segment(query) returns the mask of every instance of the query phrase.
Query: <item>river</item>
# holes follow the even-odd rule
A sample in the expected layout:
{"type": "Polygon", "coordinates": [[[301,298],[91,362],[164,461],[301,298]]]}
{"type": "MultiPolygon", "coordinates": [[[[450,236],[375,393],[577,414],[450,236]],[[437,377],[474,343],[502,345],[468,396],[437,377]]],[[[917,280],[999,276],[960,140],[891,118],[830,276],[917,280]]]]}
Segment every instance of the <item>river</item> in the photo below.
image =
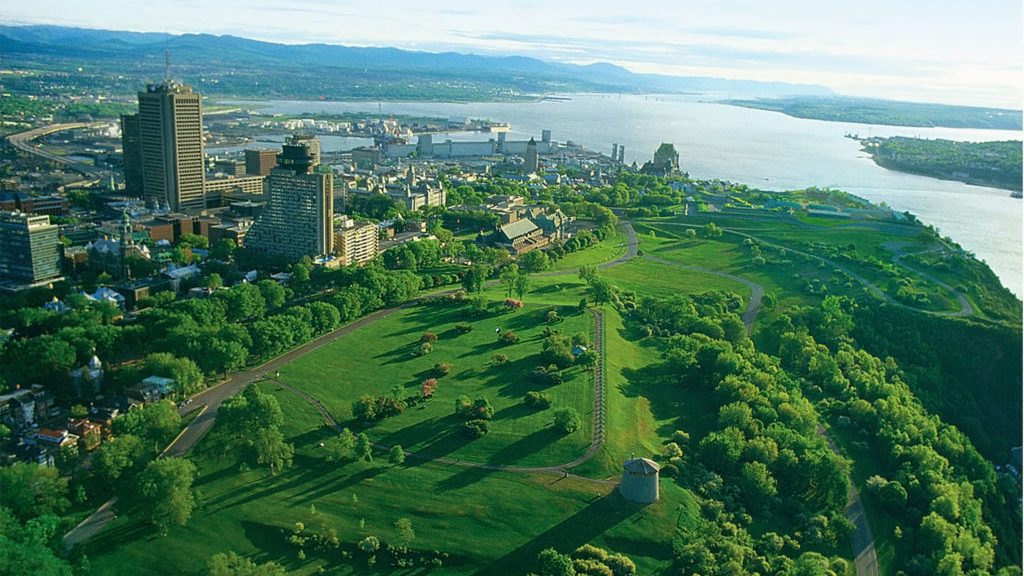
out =
{"type": "MultiPolygon", "coordinates": [[[[1023,201],[1009,197],[1009,191],[895,172],[877,166],[847,133],[869,136],[914,136],[969,141],[1022,140],[1022,132],[1014,131],[879,126],[792,118],[781,113],[716,104],[713,100],[739,95],[647,95],[571,94],[564,100],[545,100],[529,103],[477,103],[383,102],[384,114],[481,118],[509,122],[513,126],[509,139],[539,135],[542,129],[551,129],[553,140],[579,142],[589,148],[610,153],[613,141],[626,146],[625,161],[648,161],[660,142],[673,142],[679,152],[681,168],[697,179],[719,178],[767,190],[797,189],[811,186],[834,187],[915,215],[987,262],[1006,287],[1019,296],[1024,294],[1024,256],[1022,252],[1023,201]]],[[[294,114],[304,112],[378,112],[378,102],[327,102],[261,101],[261,111],[294,114]]],[[[489,137],[481,134],[469,139],[489,137]]]]}

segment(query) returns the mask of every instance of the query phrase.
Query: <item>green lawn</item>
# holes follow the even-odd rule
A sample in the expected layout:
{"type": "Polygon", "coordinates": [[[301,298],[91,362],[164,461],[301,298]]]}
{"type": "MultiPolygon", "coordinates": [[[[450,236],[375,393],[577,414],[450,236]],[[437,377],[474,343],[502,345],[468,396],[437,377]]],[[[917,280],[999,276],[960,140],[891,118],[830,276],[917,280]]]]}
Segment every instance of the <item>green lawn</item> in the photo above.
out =
{"type": "Polygon", "coordinates": [[[156,575],[200,574],[211,554],[234,551],[259,561],[274,560],[284,565],[292,575],[310,575],[323,569],[332,574],[520,574],[529,570],[539,550],[552,546],[566,552],[588,542],[630,555],[642,574],[663,574],[671,562],[671,541],[678,523],[691,522],[697,512],[692,494],[669,481],[662,482],[662,501],[645,507],[623,501],[611,485],[547,475],[490,472],[409,461],[403,466],[392,466],[381,457],[372,462],[326,463],[318,444],[330,435],[311,406],[269,382],[260,385],[279,399],[285,416],[284,432],[296,447],[295,465],[273,478],[252,462],[241,465],[239,449],[222,449],[225,439],[218,428],[203,440],[194,456],[199,469],[201,505],[189,523],[160,538],[143,524],[120,518],[86,548],[96,576],[143,572],[156,575]],[[365,555],[355,550],[355,543],[370,533],[386,542],[395,538],[394,520],[409,517],[417,535],[410,548],[450,553],[446,567],[427,572],[421,569],[398,570],[382,564],[368,569],[365,555]],[[302,561],[285,538],[297,520],[310,525],[310,506],[315,506],[327,526],[338,531],[342,549],[355,557],[345,560],[339,552],[312,552],[302,561]]]}
{"type": "Polygon", "coordinates": [[[618,470],[622,462],[634,456],[650,456],[660,454],[662,443],[671,433],[671,420],[663,412],[658,419],[652,412],[652,401],[646,396],[656,394],[657,390],[645,389],[639,381],[641,372],[660,361],[660,352],[647,341],[641,341],[641,336],[627,328],[623,319],[619,314],[609,309],[605,313],[605,346],[607,358],[605,395],[606,401],[606,439],[600,450],[592,460],[575,469],[574,473],[592,475],[618,470]]]}
{"type": "MultiPolygon", "coordinates": [[[[833,281],[834,271],[820,268],[816,263],[811,264],[792,259],[787,263],[773,261],[763,265],[755,265],[747,247],[743,246],[741,238],[728,235],[718,239],[697,238],[692,240],[683,238],[682,233],[686,228],[661,226],[656,223],[643,224],[644,234],[638,233],[641,247],[646,254],[686,265],[697,266],[728,273],[748,279],[763,286],[766,293],[774,295],[781,307],[818,304],[823,296],[811,293],[805,289],[805,284],[812,279],[827,285],[831,293],[848,293],[852,290],[833,281]]],[[[739,293],[749,295],[749,290],[744,286],[716,276],[718,283],[727,282],[739,293]]]]}
{"type": "Polygon", "coordinates": [[[615,232],[596,244],[579,251],[568,254],[553,263],[552,270],[575,270],[584,265],[595,265],[613,261],[624,254],[626,238],[617,228],[615,232]]]}
{"type": "MultiPolygon", "coordinates": [[[[324,347],[281,369],[280,380],[307,392],[324,403],[336,420],[355,430],[364,430],[376,443],[395,445],[433,457],[442,456],[491,464],[540,466],[557,465],[580,456],[590,443],[593,412],[593,380],[591,371],[579,367],[567,370],[564,384],[546,387],[531,380],[530,373],[539,363],[547,305],[529,304],[523,310],[511,313],[494,313],[481,318],[468,318],[468,305],[436,304],[417,305],[359,330],[324,347]],[[432,367],[441,361],[453,364],[450,375],[439,377],[435,397],[396,416],[365,426],[352,419],[352,403],[365,393],[373,396],[397,393],[401,399],[417,393],[423,380],[434,376],[432,367]],[[455,398],[461,395],[487,398],[496,410],[489,435],[471,442],[458,432],[462,420],[454,415],[455,398]],[[583,426],[573,434],[561,435],[550,426],[554,410],[565,407],[575,408],[583,418],[583,426]],[[550,395],[552,408],[538,411],[523,404],[525,393],[534,389],[550,395]],[[430,331],[439,335],[431,353],[418,357],[413,355],[423,333],[430,331]],[[497,341],[495,330],[514,331],[520,336],[520,343],[506,346],[497,341]],[[468,320],[474,328],[469,334],[458,334],[454,325],[468,320]],[[499,353],[509,356],[508,365],[496,366],[491,358],[499,353]]],[[[592,341],[592,318],[573,309],[561,308],[562,322],[551,326],[567,335],[582,333],[592,341]]]]}
{"type": "MultiPolygon", "coordinates": [[[[689,525],[698,513],[693,495],[670,480],[662,480],[662,501],[645,508],[624,502],[607,480],[616,480],[625,458],[656,455],[674,430],[683,429],[699,440],[717,419],[718,405],[711,394],[679,385],[678,376],[665,369],[656,341],[637,334],[618,312],[605,305],[606,439],[593,459],[571,470],[582,478],[545,474],[481,470],[427,461],[438,456],[497,465],[555,466],[581,456],[590,444],[593,418],[593,377],[589,369],[568,369],[565,383],[550,388],[533,382],[528,375],[538,364],[546,311],[556,307],[563,321],[551,326],[566,334],[582,333],[593,340],[593,317],[574,309],[587,288],[574,272],[581,265],[608,262],[624,253],[623,238],[617,235],[557,262],[561,275],[532,276],[523,310],[472,316],[468,305],[432,303],[414,304],[331,343],[282,368],[280,380],[317,398],[336,420],[384,446],[398,444],[418,454],[399,466],[389,465],[382,450],[373,462],[327,462],[320,444],[333,434],[308,402],[269,381],[259,385],[278,398],[285,416],[283,431],[296,448],[294,465],[274,478],[250,459],[249,449],[230,443],[218,428],[205,437],[192,456],[199,469],[200,506],[190,523],[161,538],[143,524],[121,517],[86,548],[96,575],[111,575],[143,571],[154,574],[200,574],[212,553],[234,551],[260,561],[275,560],[296,575],[329,574],[522,574],[529,571],[539,550],[552,546],[565,553],[587,542],[631,556],[641,574],[667,574],[672,561],[672,540],[679,524],[689,525]],[[433,571],[368,565],[354,544],[368,534],[395,541],[395,519],[409,517],[417,534],[410,548],[451,554],[444,568],[433,571]],[[439,361],[453,363],[452,373],[440,378],[435,397],[394,417],[367,425],[352,419],[352,404],[361,394],[412,396],[439,361]],[[349,560],[339,552],[312,552],[302,561],[285,538],[296,521],[309,522],[311,505],[338,534],[349,560]],[[475,441],[460,436],[453,408],[456,396],[488,397],[496,412],[489,435],[475,441]],[[585,420],[579,431],[564,437],[550,427],[555,408],[574,407],[585,420]],[[530,390],[542,390],[553,399],[553,408],[539,412],[524,406],[523,396],[530,390]],[[428,355],[413,356],[421,335],[429,330],[440,337],[428,355]],[[519,344],[498,344],[495,329],[518,332],[519,344]],[[491,357],[499,353],[509,356],[509,365],[495,366],[491,357]],[[454,325],[469,322],[474,330],[460,335],[454,325]]],[[[678,264],[703,267],[751,279],[778,298],[780,307],[819,303],[824,294],[807,292],[808,279],[828,287],[828,293],[853,294],[862,288],[839,284],[837,271],[794,258],[792,262],[755,265],[743,238],[727,234],[719,239],[685,239],[683,232],[693,219],[650,219],[635,223],[643,252],[678,264]]],[[[749,302],[750,289],[728,278],[640,258],[599,273],[621,289],[655,296],[721,290],[736,292],[749,302]]],[[[883,570],[901,550],[892,534],[893,522],[865,498],[883,570]]],[[[777,230],[779,223],[735,220],[736,227],[778,243],[799,242],[823,232],[810,229],[777,230]]],[[[850,451],[855,460],[854,479],[860,486],[873,468],[871,455],[850,451]]],[[[860,231],[837,226],[860,251],[874,251],[860,231]]],[[[497,284],[483,292],[496,305],[506,296],[497,284]]]]}
{"type": "MultiPolygon", "coordinates": [[[[895,298],[902,283],[909,283],[908,291],[927,297],[926,301],[900,300],[909,305],[927,311],[957,311],[960,307],[951,293],[907,268],[900,268],[895,272],[880,270],[866,261],[872,258],[889,265],[893,254],[885,246],[891,242],[905,243],[911,250],[923,248],[929,240],[922,240],[919,227],[889,222],[843,221],[830,226],[801,225],[785,220],[760,220],[717,215],[713,217],[650,219],[641,224],[646,233],[652,230],[658,235],[681,238],[686,228],[700,229],[709,220],[721,226],[772,243],[824,257],[874,283],[891,297],[895,298]],[[838,250],[840,254],[830,255],[824,249],[838,250]]],[[[806,261],[798,255],[792,254],[785,257],[793,263],[788,265],[769,264],[768,268],[783,268],[772,273],[785,294],[816,293],[803,287],[805,278],[827,285],[829,294],[851,294],[861,290],[861,285],[854,280],[850,287],[835,268],[813,261],[806,261]],[[797,282],[785,282],[786,272],[797,282]]],[[[742,236],[727,234],[715,241],[735,244],[743,251],[742,236]]],[[[714,241],[692,240],[693,244],[714,241]]]]}
{"type": "Polygon", "coordinates": [[[743,297],[745,304],[750,300],[750,289],[745,285],[730,279],[700,271],[682,269],[643,259],[637,259],[603,272],[606,278],[621,289],[635,291],[639,294],[661,297],[671,296],[677,294],[692,294],[715,290],[733,291],[743,297]]]}

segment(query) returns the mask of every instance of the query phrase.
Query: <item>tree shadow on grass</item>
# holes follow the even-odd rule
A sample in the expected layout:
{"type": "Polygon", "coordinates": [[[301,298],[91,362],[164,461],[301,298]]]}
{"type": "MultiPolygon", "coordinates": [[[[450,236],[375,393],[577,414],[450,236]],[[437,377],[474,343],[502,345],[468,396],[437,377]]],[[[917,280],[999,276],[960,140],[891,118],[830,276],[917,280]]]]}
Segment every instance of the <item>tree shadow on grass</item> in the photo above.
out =
{"type": "Polygon", "coordinates": [[[675,429],[687,430],[694,438],[702,437],[711,427],[718,415],[718,406],[712,394],[700,391],[681,383],[662,365],[650,365],[639,369],[625,368],[622,372],[626,381],[618,387],[623,395],[630,398],[642,396],[648,400],[652,414],[657,421],[669,421],[657,429],[658,436],[669,437],[675,429]]]}
{"type": "Polygon", "coordinates": [[[313,484],[317,485],[323,481],[324,477],[323,463],[311,458],[306,457],[299,460],[299,462],[279,476],[270,476],[268,471],[260,480],[241,485],[219,496],[216,503],[211,503],[209,509],[215,513],[230,508],[241,506],[254,501],[288,492],[307,484],[313,484]]]}
{"type": "Polygon", "coordinates": [[[310,490],[295,494],[288,499],[290,500],[297,500],[301,503],[305,503],[316,500],[323,497],[336,494],[341,490],[345,489],[371,479],[389,470],[387,466],[376,466],[371,468],[367,468],[353,474],[346,475],[338,481],[331,481],[329,480],[316,483],[314,487],[310,490]]]}
{"type": "Polygon", "coordinates": [[[239,460],[236,453],[231,453],[223,456],[222,458],[230,458],[229,463],[223,464],[221,459],[216,460],[219,467],[216,471],[200,475],[193,484],[198,488],[208,485],[214,485],[220,481],[238,475],[238,470],[239,460]]]}
{"type": "Polygon", "coordinates": [[[435,417],[403,428],[397,431],[392,432],[377,440],[380,445],[388,446],[400,445],[407,449],[415,450],[414,455],[410,462],[443,457],[465,446],[470,440],[457,433],[463,419],[452,414],[442,417],[435,417]]]}
{"type": "Polygon", "coordinates": [[[284,560],[288,562],[286,546],[286,531],[281,527],[259,522],[244,520],[239,523],[246,538],[256,549],[261,550],[255,556],[256,562],[263,562],[268,560],[279,561],[284,560]],[[274,551],[280,553],[275,555],[274,551]]]}
{"type": "Polygon", "coordinates": [[[562,552],[570,552],[601,535],[622,522],[643,511],[645,505],[627,501],[619,495],[618,491],[614,491],[610,494],[602,497],[597,497],[583,509],[480,570],[474,576],[490,576],[496,574],[520,573],[528,567],[535,566],[537,556],[544,548],[553,547],[562,552]]]}
{"type": "Polygon", "coordinates": [[[498,341],[496,337],[495,340],[490,342],[480,344],[460,355],[459,358],[473,357],[478,355],[492,353],[509,346],[510,345],[500,341],[498,341]]]}
{"type": "Polygon", "coordinates": [[[484,479],[494,472],[494,471],[483,468],[462,468],[451,465],[452,474],[435,484],[435,490],[440,493],[444,493],[464,488],[484,479]]]}
{"type": "Polygon", "coordinates": [[[448,341],[455,340],[461,336],[468,335],[453,327],[451,327],[437,334],[440,341],[448,341]]]}
{"type": "Polygon", "coordinates": [[[551,427],[544,427],[518,439],[492,454],[488,459],[488,463],[492,465],[515,465],[523,459],[549,447],[564,436],[551,427]]]}
{"type": "Polygon", "coordinates": [[[100,551],[107,551],[128,542],[137,542],[141,540],[159,538],[158,531],[155,527],[141,520],[133,519],[102,531],[87,542],[84,549],[88,555],[99,555],[100,551]]]}
{"type": "Polygon", "coordinates": [[[564,292],[575,289],[580,288],[585,286],[585,284],[578,282],[573,282],[566,280],[568,281],[542,286],[531,291],[532,294],[537,294],[544,295],[564,292]]]}
{"type": "Polygon", "coordinates": [[[392,332],[387,336],[402,336],[431,331],[433,325],[445,324],[454,321],[460,316],[458,307],[452,306],[420,306],[409,311],[404,315],[407,319],[412,321],[412,326],[392,332]]]}
{"type": "Polygon", "coordinates": [[[538,410],[522,403],[517,403],[497,411],[493,416],[494,421],[519,418],[530,415],[538,411],[538,410]]]}
{"type": "Polygon", "coordinates": [[[542,315],[546,313],[546,309],[542,310],[532,310],[528,312],[510,316],[506,316],[502,318],[503,329],[507,331],[510,330],[519,330],[523,331],[535,328],[546,324],[542,315]]]}
{"type": "Polygon", "coordinates": [[[409,344],[400,346],[391,350],[383,352],[374,356],[374,359],[380,359],[383,364],[392,364],[405,362],[416,358],[415,354],[420,344],[419,342],[410,342],[409,344]]]}
{"type": "Polygon", "coordinates": [[[671,561],[673,558],[671,542],[623,537],[605,537],[604,541],[608,548],[617,552],[632,556],[651,558],[662,561],[671,561]]]}

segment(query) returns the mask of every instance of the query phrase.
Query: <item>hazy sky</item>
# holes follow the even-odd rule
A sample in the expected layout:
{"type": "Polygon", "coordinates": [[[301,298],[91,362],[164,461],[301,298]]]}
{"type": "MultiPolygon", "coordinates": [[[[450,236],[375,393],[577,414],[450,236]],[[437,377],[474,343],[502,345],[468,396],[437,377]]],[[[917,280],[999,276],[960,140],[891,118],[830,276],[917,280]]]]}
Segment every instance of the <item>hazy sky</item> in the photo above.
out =
{"type": "Polygon", "coordinates": [[[3,2],[0,18],[4,23],[46,23],[121,30],[229,34],[284,43],[319,42],[352,45],[393,46],[419,50],[511,54],[578,63],[609,61],[634,71],[822,84],[844,94],[928,101],[1020,107],[1024,88],[1021,0],[653,0],[500,0],[496,1],[406,0],[369,1],[323,0],[154,0],[148,4],[138,0],[35,0],[31,2],[3,2]]]}

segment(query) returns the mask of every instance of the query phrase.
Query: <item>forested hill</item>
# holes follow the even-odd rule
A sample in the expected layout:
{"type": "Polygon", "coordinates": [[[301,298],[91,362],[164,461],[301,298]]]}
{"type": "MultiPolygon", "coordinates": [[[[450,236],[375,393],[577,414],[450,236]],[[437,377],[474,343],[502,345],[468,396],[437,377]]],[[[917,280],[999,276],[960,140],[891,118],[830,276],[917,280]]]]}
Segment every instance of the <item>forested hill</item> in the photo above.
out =
{"type": "Polygon", "coordinates": [[[50,26],[0,26],[0,41],[5,66],[33,70],[36,74],[4,79],[6,91],[19,92],[33,86],[35,95],[47,94],[46,86],[60,87],[65,93],[69,82],[114,93],[134,90],[140,82],[160,80],[164,74],[165,51],[169,51],[175,76],[197,87],[203,95],[303,99],[400,99],[457,101],[514,100],[551,92],[736,92],[766,96],[790,94],[833,94],[827,87],[815,85],[635,73],[608,63],[578,65],[518,56],[490,56],[452,52],[438,53],[383,47],[361,47],[327,44],[286,45],[227,35],[143,33],[50,26]],[[55,73],[52,84],[45,81],[55,73]]]}
{"type": "Polygon", "coordinates": [[[875,137],[861,141],[865,150],[871,153],[873,159],[878,165],[895,170],[929,176],[942,179],[963,181],[967,183],[1016,190],[1022,190],[1022,141],[976,142],[961,142],[938,139],[934,140],[903,137],[880,138],[875,137]]]}
{"type": "Polygon", "coordinates": [[[910,102],[836,96],[830,97],[806,96],[794,96],[783,98],[760,98],[752,100],[727,100],[726,104],[758,109],[781,112],[793,117],[840,122],[916,127],[937,127],[1018,130],[1022,129],[1022,112],[1018,110],[910,102]]]}

